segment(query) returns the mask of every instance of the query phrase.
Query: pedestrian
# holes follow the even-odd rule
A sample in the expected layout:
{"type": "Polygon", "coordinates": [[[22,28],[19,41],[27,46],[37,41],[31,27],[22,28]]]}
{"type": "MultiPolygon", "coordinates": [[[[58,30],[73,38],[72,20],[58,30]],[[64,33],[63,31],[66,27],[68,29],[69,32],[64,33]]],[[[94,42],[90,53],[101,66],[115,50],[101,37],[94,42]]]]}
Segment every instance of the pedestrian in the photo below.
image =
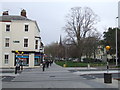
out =
{"type": "Polygon", "coordinates": [[[23,60],[21,60],[21,70],[23,70],[23,60]]]}
{"type": "Polygon", "coordinates": [[[52,60],[50,60],[50,67],[52,64],[52,60]]]}
{"type": "Polygon", "coordinates": [[[53,61],[52,59],[52,63],[53,65],[53,61]]]}
{"type": "Polygon", "coordinates": [[[42,67],[43,71],[45,71],[45,62],[43,62],[42,67]]]}
{"type": "Polygon", "coordinates": [[[48,69],[49,67],[49,61],[47,59],[46,63],[48,69]]]}

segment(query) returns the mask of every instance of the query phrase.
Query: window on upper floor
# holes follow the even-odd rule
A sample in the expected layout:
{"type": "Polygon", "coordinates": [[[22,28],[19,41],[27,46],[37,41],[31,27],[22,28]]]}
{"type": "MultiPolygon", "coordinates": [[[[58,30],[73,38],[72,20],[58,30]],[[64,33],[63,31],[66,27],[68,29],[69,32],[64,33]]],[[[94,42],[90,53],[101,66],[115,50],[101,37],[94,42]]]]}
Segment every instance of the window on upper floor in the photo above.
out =
{"type": "Polygon", "coordinates": [[[6,32],[9,32],[10,30],[10,25],[6,25],[6,32]]]}
{"type": "Polygon", "coordinates": [[[9,47],[10,39],[11,38],[5,38],[5,47],[9,47]]]}
{"type": "Polygon", "coordinates": [[[35,49],[38,49],[38,40],[36,40],[35,43],[35,49]]]}
{"type": "Polygon", "coordinates": [[[29,25],[25,25],[25,32],[28,32],[28,29],[29,25]]]}
{"type": "Polygon", "coordinates": [[[7,64],[8,64],[9,59],[9,55],[7,54],[5,54],[4,57],[4,63],[7,64]]]}
{"type": "Polygon", "coordinates": [[[28,39],[24,39],[24,47],[28,47],[28,39]]]}

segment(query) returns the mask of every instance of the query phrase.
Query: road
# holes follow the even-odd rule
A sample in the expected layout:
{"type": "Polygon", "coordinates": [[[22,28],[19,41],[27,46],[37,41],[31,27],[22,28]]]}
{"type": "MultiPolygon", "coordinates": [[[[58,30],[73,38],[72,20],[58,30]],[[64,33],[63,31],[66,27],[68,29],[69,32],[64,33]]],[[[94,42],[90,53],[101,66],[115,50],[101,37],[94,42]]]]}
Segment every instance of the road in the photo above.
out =
{"type": "Polygon", "coordinates": [[[24,69],[23,72],[15,76],[8,76],[2,77],[2,88],[50,88],[48,89],[53,88],[107,88],[105,89],[110,88],[117,88],[119,87],[118,84],[119,83],[118,80],[113,79],[111,84],[108,84],[104,83],[103,78],[104,77],[102,77],[98,75],[99,76],[93,75],[91,75],[91,76],[86,74],[87,75],[77,74],[76,74],[72,72],[65,68],[59,66],[55,64],[53,64],[53,65],[45,70],[45,72],[44,73],[40,67],[38,68],[24,69]],[[94,77],[98,77],[100,78],[95,78],[94,77]],[[93,76],[95,76],[93,77],[92,76],[93,76]]]}

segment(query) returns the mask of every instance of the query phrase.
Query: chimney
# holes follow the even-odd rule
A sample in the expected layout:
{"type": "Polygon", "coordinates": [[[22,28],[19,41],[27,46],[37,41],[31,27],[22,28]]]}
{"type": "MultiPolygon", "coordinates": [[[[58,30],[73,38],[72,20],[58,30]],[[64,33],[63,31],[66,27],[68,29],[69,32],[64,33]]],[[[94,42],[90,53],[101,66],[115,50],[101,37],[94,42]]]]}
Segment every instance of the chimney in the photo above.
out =
{"type": "Polygon", "coordinates": [[[27,17],[26,14],[26,10],[23,9],[21,12],[21,16],[27,17]]]}
{"type": "Polygon", "coordinates": [[[5,11],[4,10],[3,15],[9,15],[8,12],[9,11],[5,11]]]}

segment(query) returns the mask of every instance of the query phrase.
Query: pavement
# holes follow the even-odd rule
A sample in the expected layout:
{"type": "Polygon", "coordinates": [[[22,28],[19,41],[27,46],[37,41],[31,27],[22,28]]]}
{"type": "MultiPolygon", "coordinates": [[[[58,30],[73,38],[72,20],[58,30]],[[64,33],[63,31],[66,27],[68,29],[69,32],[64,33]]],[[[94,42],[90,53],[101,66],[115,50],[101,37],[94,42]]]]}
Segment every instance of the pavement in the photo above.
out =
{"type": "MultiPolygon", "coordinates": [[[[48,89],[53,88],[107,88],[119,88],[119,84],[120,82],[117,80],[112,78],[112,83],[106,84],[108,83],[104,83],[104,78],[96,78],[92,77],[95,75],[90,76],[90,74],[96,74],[95,72],[93,73],[93,71],[100,72],[96,70],[98,69],[96,68],[92,68],[91,66],[88,70],[87,66],[86,68],[66,68],[59,66],[54,63],[53,63],[51,67],[45,69],[45,71],[43,72],[41,67],[24,69],[25,70],[21,71],[23,72],[16,75],[13,73],[10,74],[12,75],[5,76],[1,78],[2,82],[2,88],[50,88],[48,89]],[[72,72],[69,70],[77,70],[77,72],[72,72]],[[80,71],[81,70],[83,71],[80,71]],[[87,75],[89,76],[86,76],[87,75]],[[85,78],[86,77],[88,78],[85,78]]],[[[104,73],[102,70],[100,73],[104,73]]],[[[116,72],[117,74],[117,71],[113,70],[114,71],[116,72]]]]}

